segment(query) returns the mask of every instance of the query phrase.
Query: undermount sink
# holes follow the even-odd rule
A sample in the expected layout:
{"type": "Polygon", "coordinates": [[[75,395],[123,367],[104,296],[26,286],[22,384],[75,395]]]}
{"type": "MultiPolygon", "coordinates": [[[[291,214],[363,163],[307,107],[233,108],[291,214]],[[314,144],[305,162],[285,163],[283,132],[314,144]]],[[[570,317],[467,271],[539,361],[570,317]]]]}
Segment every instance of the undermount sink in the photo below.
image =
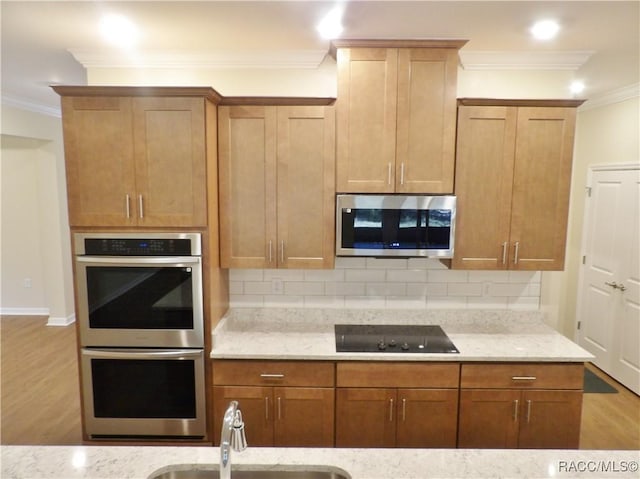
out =
{"type": "MultiPolygon", "coordinates": [[[[266,466],[270,469],[256,469],[261,466],[253,466],[250,471],[248,466],[244,465],[239,467],[234,467],[231,473],[232,479],[350,479],[350,476],[345,472],[337,469],[331,470],[327,469],[323,470],[295,469],[281,470],[283,469],[273,469],[272,466],[266,466]]],[[[193,469],[188,469],[189,466],[177,466],[168,470],[164,467],[162,472],[156,472],[149,476],[149,479],[216,479],[220,478],[218,469],[209,468],[193,469]]]]}

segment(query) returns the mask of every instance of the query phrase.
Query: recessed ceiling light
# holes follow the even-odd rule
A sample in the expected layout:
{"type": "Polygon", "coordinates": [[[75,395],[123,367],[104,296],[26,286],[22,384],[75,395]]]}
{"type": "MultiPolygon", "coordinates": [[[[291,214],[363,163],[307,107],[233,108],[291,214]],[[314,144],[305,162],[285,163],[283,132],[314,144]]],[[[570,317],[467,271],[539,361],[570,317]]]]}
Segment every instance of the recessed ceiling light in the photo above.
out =
{"type": "Polygon", "coordinates": [[[138,30],[132,21],[123,15],[115,14],[107,14],[101,20],[100,25],[100,29],[105,40],[119,47],[128,48],[133,46],[138,38],[138,30]]]}
{"type": "Polygon", "coordinates": [[[558,32],[560,28],[559,24],[553,20],[543,20],[537,22],[532,26],[530,30],[535,39],[542,40],[548,40],[554,38],[558,32]]]}
{"type": "Polygon", "coordinates": [[[336,6],[325,15],[325,16],[316,27],[321,36],[326,39],[334,39],[340,36],[343,30],[342,21],[343,10],[342,6],[336,6]]]}
{"type": "Polygon", "coordinates": [[[573,95],[577,95],[581,94],[584,91],[585,87],[585,83],[579,80],[576,80],[571,83],[570,87],[570,91],[573,95]]]}

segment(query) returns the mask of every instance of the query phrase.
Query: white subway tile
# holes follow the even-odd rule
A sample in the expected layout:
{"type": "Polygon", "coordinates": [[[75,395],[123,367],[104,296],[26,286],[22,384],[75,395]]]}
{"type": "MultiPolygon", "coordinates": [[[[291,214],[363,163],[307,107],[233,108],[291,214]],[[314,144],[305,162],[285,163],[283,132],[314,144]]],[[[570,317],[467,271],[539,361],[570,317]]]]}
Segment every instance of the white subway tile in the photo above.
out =
{"type": "Polygon", "coordinates": [[[535,282],[539,283],[540,281],[541,275],[539,271],[509,271],[509,282],[514,283],[524,283],[535,282]]]}
{"type": "Polygon", "coordinates": [[[230,279],[229,284],[229,293],[230,295],[234,295],[243,294],[244,292],[244,282],[242,281],[231,281],[230,279]]]}
{"type": "Polygon", "coordinates": [[[300,295],[304,296],[315,295],[324,295],[325,293],[324,282],[295,282],[286,281],[284,284],[284,295],[300,295]]]}
{"type": "Polygon", "coordinates": [[[377,298],[362,296],[345,296],[345,307],[349,309],[384,309],[386,306],[386,302],[385,298],[377,298]]]}
{"type": "Polygon", "coordinates": [[[503,310],[508,308],[508,299],[505,297],[467,297],[467,307],[470,309],[494,309],[503,310]]]}
{"type": "Polygon", "coordinates": [[[335,265],[335,269],[366,269],[366,258],[360,257],[336,257],[335,265]]]}
{"type": "Polygon", "coordinates": [[[338,296],[364,296],[366,288],[364,282],[337,282],[335,283],[325,283],[325,294],[331,296],[329,295],[338,296]]]}
{"type": "Polygon", "coordinates": [[[410,282],[419,283],[421,282],[426,283],[427,277],[427,272],[424,270],[387,270],[386,275],[386,280],[390,282],[410,282]]]}
{"type": "Polygon", "coordinates": [[[482,296],[482,284],[478,283],[448,283],[447,292],[448,296],[482,296]]]}
{"type": "Polygon", "coordinates": [[[264,295],[264,307],[304,307],[304,300],[302,296],[292,296],[270,295],[264,295]]]}
{"type": "Polygon", "coordinates": [[[304,308],[344,308],[345,302],[344,297],[324,296],[304,296],[304,308]]]}
{"type": "Polygon", "coordinates": [[[509,282],[509,271],[494,271],[474,270],[468,272],[468,282],[490,282],[505,283],[509,282]]]}
{"type": "Polygon", "coordinates": [[[427,297],[426,303],[427,305],[427,309],[466,309],[466,297],[453,298],[451,297],[427,297]]]}
{"type": "Polygon", "coordinates": [[[258,295],[230,295],[230,307],[260,307],[264,306],[264,296],[258,295]]]}
{"type": "Polygon", "coordinates": [[[263,269],[229,269],[229,276],[230,280],[237,281],[263,281],[263,269]]]}
{"type": "Polygon", "coordinates": [[[407,259],[401,258],[366,258],[366,265],[367,269],[407,269],[407,259]]]}
{"type": "Polygon", "coordinates": [[[539,283],[530,283],[528,286],[527,293],[526,291],[526,296],[534,297],[538,297],[538,299],[541,295],[541,284],[539,283]]]}
{"type": "Polygon", "coordinates": [[[338,282],[339,281],[344,281],[345,274],[344,270],[338,269],[322,269],[318,270],[304,270],[304,281],[323,281],[327,282],[332,281],[338,282]]]}
{"type": "Polygon", "coordinates": [[[272,289],[271,282],[257,281],[244,281],[244,294],[249,295],[257,295],[272,294],[272,289]]]}
{"type": "Polygon", "coordinates": [[[380,283],[370,282],[366,284],[366,296],[406,296],[406,283],[390,283],[382,282],[380,283]]]}
{"type": "Polygon", "coordinates": [[[430,258],[408,258],[408,269],[426,269],[430,270],[432,269],[441,270],[445,270],[449,268],[440,261],[441,260],[430,258]]]}
{"type": "Polygon", "coordinates": [[[377,281],[380,282],[385,281],[386,275],[386,270],[380,270],[355,269],[351,270],[345,270],[345,281],[349,282],[353,281],[358,282],[377,281]]]}
{"type": "Polygon", "coordinates": [[[290,269],[265,269],[264,272],[264,280],[269,281],[276,278],[281,279],[285,281],[302,281],[304,278],[304,270],[290,269]]]}
{"type": "Polygon", "coordinates": [[[426,289],[426,293],[427,297],[436,296],[447,296],[448,287],[448,283],[428,283],[426,289]]]}
{"type": "Polygon", "coordinates": [[[386,307],[390,309],[426,309],[426,301],[425,297],[397,296],[399,297],[389,296],[386,299],[386,307]]]}
{"type": "Polygon", "coordinates": [[[512,310],[521,311],[534,311],[539,309],[539,298],[535,297],[522,297],[518,298],[508,298],[508,309],[512,310]]]}
{"type": "Polygon", "coordinates": [[[447,270],[440,271],[436,270],[429,270],[428,273],[428,282],[443,283],[464,283],[468,282],[468,275],[467,271],[447,270]]]}
{"type": "Polygon", "coordinates": [[[489,285],[489,290],[488,292],[489,296],[505,297],[516,297],[527,296],[528,288],[529,285],[526,283],[493,283],[489,285]]]}

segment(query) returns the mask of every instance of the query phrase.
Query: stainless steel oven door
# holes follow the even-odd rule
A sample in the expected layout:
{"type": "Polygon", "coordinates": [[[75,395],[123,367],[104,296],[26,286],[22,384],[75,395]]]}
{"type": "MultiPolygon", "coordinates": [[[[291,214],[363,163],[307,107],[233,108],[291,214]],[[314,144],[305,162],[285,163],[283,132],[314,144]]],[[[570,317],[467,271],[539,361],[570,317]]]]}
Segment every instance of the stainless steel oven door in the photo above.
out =
{"type": "Polygon", "coordinates": [[[200,349],[187,350],[153,349],[81,349],[81,366],[85,432],[92,438],[133,436],[199,438],[206,436],[204,369],[204,351],[200,349]]]}
{"type": "Polygon", "coordinates": [[[81,345],[92,347],[204,347],[202,270],[201,257],[196,256],[176,257],[124,257],[76,256],[76,283],[78,303],[77,311],[81,345]]]}

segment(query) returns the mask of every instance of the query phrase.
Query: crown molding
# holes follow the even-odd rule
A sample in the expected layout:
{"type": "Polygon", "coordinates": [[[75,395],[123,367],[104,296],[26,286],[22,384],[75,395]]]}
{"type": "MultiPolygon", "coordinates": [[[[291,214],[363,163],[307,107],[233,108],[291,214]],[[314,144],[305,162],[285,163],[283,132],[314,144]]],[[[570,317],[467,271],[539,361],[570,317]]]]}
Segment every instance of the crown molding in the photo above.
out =
{"type": "Polygon", "coordinates": [[[578,111],[585,111],[617,103],[631,99],[640,97],[640,83],[636,83],[613,90],[596,96],[587,100],[583,105],[579,107],[578,111]]]}
{"type": "Polygon", "coordinates": [[[578,70],[590,57],[595,51],[538,51],[534,52],[528,51],[470,51],[460,50],[459,55],[463,69],[468,70],[578,70]]]}
{"type": "Polygon", "coordinates": [[[61,118],[61,111],[60,107],[51,107],[25,98],[21,98],[3,93],[1,99],[2,105],[49,116],[59,118],[61,118]]]}
{"type": "Polygon", "coordinates": [[[95,51],[79,49],[68,49],[74,58],[86,68],[166,68],[179,69],[183,68],[198,69],[288,69],[292,68],[301,69],[315,69],[321,64],[328,52],[321,50],[269,51],[260,52],[232,51],[153,51],[124,53],[120,51],[115,52],[95,51]]]}

